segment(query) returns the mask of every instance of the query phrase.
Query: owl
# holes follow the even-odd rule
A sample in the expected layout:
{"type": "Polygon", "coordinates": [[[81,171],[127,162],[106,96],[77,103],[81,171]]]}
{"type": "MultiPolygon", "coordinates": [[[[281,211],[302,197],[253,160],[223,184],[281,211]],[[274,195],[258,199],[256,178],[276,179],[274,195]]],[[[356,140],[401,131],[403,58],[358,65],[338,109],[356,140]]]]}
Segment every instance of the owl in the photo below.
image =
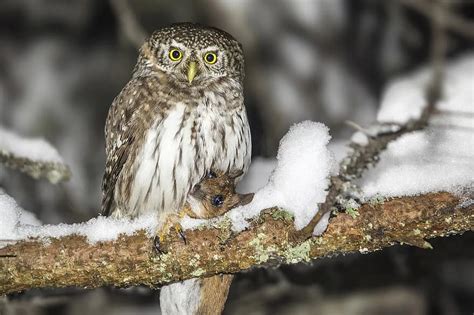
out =
{"type": "Polygon", "coordinates": [[[243,96],[244,59],[241,45],[229,34],[219,29],[188,23],[179,23],[156,31],[142,47],[131,79],[112,103],[106,122],[105,132],[106,142],[106,167],[103,184],[102,214],[114,217],[134,217],[148,213],[157,214],[161,224],[167,215],[178,212],[184,205],[189,193],[211,169],[226,173],[235,172],[246,172],[249,166],[251,154],[251,136],[243,96]]]}

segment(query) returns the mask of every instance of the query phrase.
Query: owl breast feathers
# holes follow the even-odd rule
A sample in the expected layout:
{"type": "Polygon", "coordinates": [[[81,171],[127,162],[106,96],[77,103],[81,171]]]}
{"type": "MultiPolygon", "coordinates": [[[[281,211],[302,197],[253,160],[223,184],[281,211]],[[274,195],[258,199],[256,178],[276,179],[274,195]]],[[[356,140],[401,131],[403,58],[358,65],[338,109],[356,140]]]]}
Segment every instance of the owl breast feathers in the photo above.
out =
{"type": "Polygon", "coordinates": [[[106,124],[106,168],[103,183],[102,214],[118,217],[134,217],[151,211],[162,215],[180,210],[191,190],[211,168],[225,172],[241,170],[245,172],[250,164],[251,146],[250,131],[243,101],[243,57],[241,45],[226,32],[193,24],[177,24],[155,32],[142,47],[132,78],[115,99],[109,111],[106,124]]]}

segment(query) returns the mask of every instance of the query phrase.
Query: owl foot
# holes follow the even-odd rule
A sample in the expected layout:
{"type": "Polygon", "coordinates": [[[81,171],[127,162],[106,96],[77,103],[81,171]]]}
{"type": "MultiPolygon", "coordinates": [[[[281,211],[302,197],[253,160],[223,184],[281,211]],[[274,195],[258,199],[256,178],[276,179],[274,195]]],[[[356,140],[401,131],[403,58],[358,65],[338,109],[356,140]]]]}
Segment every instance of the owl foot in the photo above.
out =
{"type": "Polygon", "coordinates": [[[154,241],[154,248],[159,254],[163,254],[167,253],[168,241],[169,236],[172,231],[178,234],[178,235],[186,246],[187,242],[185,234],[181,225],[179,222],[179,217],[172,216],[168,219],[159,233],[155,236],[154,241]]]}

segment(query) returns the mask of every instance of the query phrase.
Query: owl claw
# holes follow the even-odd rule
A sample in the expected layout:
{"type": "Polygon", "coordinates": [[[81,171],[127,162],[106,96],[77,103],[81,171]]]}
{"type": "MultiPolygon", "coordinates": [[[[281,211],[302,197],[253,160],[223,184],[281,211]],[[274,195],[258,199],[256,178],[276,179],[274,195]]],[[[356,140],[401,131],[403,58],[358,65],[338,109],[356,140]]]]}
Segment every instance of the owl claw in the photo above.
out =
{"type": "Polygon", "coordinates": [[[160,240],[160,236],[155,236],[153,242],[154,249],[157,253],[161,255],[161,254],[165,254],[168,252],[161,246],[163,245],[161,241],[160,240]]]}
{"type": "Polygon", "coordinates": [[[173,226],[175,231],[179,236],[181,238],[185,245],[187,245],[187,240],[185,234],[181,225],[182,224],[176,223],[173,226]]]}
{"type": "Polygon", "coordinates": [[[185,234],[182,230],[179,230],[178,233],[181,238],[183,241],[186,246],[187,244],[187,240],[185,234]]]}
{"type": "Polygon", "coordinates": [[[187,244],[187,240],[184,232],[179,222],[167,222],[164,226],[162,230],[154,237],[154,239],[153,243],[155,251],[160,254],[165,254],[168,252],[167,249],[167,243],[168,235],[170,232],[171,228],[176,232],[184,243],[186,246],[187,244]]]}

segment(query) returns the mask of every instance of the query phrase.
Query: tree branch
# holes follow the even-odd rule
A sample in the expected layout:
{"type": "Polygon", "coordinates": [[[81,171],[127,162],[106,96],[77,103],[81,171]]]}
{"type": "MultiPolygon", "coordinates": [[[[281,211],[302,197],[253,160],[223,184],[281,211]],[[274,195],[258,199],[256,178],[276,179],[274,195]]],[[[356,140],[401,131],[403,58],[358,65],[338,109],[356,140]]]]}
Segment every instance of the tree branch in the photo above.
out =
{"type": "MultiPolygon", "coordinates": [[[[443,27],[460,35],[470,39],[474,39],[474,23],[457,15],[450,10],[443,10],[443,19],[441,22],[443,27]]],[[[438,4],[433,4],[433,1],[419,0],[400,0],[401,3],[415,10],[431,19],[436,19],[438,14],[436,6],[438,4]]],[[[451,4],[452,0],[441,0],[441,5],[451,4]]]]}
{"type": "Polygon", "coordinates": [[[449,193],[432,193],[420,196],[397,198],[378,204],[365,204],[359,210],[360,215],[355,218],[343,213],[332,219],[326,232],[320,237],[314,237],[299,243],[292,243],[291,236],[295,227],[286,216],[282,215],[282,210],[268,209],[253,221],[250,228],[237,235],[231,235],[230,226],[226,224],[187,232],[187,246],[174,234],[169,235],[169,253],[160,255],[153,252],[153,242],[142,230],[131,236],[121,236],[115,241],[89,244],[84,237],[72,235],[58,239],[50,239],[47,243],[36,240],[23,241],[0,249],[0,255],[11,255],[15,257],[0,257],[0,295],[33,288],[77,286],[87,288],[109,285],[120,286],[147,285],[152,287],[189,278],[210,276],[220,273],[234,273],[257,266],[275,266],[282,263],[291,264],[326,256],[356,252],[366,253],[399,243],[411,244],[425,248],[431,247],[424,239],[471,231],[474,226],[474,203],[464,201],[449,193]]]}
{"type": "Polygon", "coordinates": [[[24,157],[20,157],[16,156],[12,153],[4,150],[0,150],[0,164],[12,169],[17,170],[26,174],[36,179],[45,178],[52,183],[55,184],[59,182],[66,181],[70,179],[71,175],[70,169],[67,165],[57,162],[41,161],[37,161],[29,159],[24,157]]]}

